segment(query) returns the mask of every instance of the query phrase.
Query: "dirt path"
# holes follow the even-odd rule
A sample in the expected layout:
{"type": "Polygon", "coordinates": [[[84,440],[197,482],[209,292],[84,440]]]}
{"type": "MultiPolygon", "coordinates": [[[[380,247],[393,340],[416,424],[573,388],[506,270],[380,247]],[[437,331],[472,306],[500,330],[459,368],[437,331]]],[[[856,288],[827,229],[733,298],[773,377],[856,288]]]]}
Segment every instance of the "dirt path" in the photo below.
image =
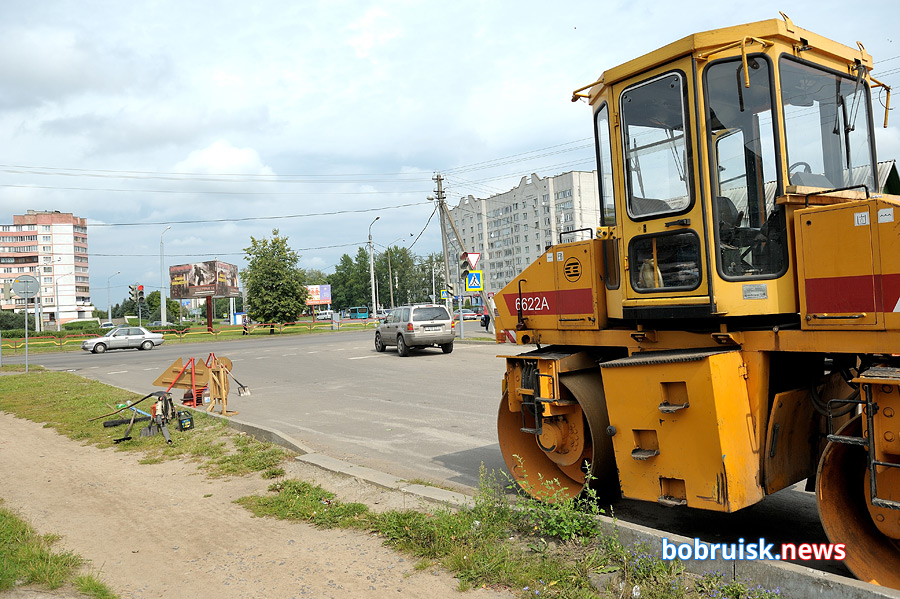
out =
{"type": "MultiPolygon", "coordinates": [[[[460,596],[454,577],[436,569],[416,572],[413,560],[384,547],[376,536],[355,531],[321,531],[307,525],[252,517],[249,512],[231,502],[242,496],[264,492],[269,483],[257,475],[225,480],[206,479],[192,463],[170,462],[153,465],[138,465],[139,454],[83,446],[35,423],[0,413],[0,495],[5,507],[18,513],[42,533],[55,533],[64,537],[56,547],[72,550],[91,562],[88,567],[123,598],[164,598],[190,597],[197,599],[320,597],[428,597],[507,598],[512,594],[481,589],[460,596]]],[[[361,501],[375,508],[409,507],[414,501],[397,493],[385,491],[296,462],[287,466],[288,475],[319,483],[344,499],[361,501]]],[[[44,595],[22,589],[0,594],[5,599],[16,597],[70,597],[65,591],[44,595]]]]}

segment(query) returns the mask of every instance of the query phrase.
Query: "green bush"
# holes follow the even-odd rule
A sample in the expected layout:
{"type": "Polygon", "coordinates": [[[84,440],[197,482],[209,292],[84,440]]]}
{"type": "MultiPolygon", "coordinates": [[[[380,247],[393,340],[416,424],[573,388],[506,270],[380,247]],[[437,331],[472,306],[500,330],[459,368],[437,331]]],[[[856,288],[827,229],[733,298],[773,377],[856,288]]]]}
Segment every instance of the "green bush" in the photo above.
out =
{"type": "Polygon", "coordinates": [[[72,321],[67,323],[63,325],[63,329],[73,331],[78,331],[89,330],[94,331],[99,329],[99,325],[96,321],[90,320],[85,320],[83,321],[72,321]]]}

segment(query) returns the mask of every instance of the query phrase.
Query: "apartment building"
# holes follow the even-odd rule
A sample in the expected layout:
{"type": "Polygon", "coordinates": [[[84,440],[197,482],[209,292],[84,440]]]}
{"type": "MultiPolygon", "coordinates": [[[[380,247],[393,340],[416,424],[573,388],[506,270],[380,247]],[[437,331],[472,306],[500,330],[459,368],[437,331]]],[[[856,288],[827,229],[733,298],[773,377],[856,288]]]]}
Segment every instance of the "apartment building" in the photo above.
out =
{"type": "MultiPolygon", "coordinates": [[[[13,225],[0,225],[0,284],[9,283],[21,274],[28,274],[37,278],[40,283],[39,297],[42,321],[45,327],[61,324],[71,320],[90,318],[94,309],[90,296],[87,226],[85,219],[77,217],[70,213],[28,210],[26,215],[13,215],[13,225]]],[[[26,306],[23,298],[8,298],[4,296],[0,303],[0,308],[20,310],[26,306]]]]}
{"type": "MultiPolygon", "coordinates": [[[[457,205],[449,206],[450,214],[462,238],[466,251],[482,253],[477,268],[483,271],[484,286],[487,293],[496,293],[540,255],[546,247],[565,241],[588,238],[591,233],[582,229],[595,229],[600,223],[599,201],[596,172],[573,171],[542,179],[536,174],[522,177],[517,187],[481,200],[472,196],[461,198],[457,205]]],[[[451,258],[459,255],[461,251],[454,235],[449,234],[448,248],[451,258]]],[[[451,270],[451,278],[459,280],[458,265],[451,270]]]]}

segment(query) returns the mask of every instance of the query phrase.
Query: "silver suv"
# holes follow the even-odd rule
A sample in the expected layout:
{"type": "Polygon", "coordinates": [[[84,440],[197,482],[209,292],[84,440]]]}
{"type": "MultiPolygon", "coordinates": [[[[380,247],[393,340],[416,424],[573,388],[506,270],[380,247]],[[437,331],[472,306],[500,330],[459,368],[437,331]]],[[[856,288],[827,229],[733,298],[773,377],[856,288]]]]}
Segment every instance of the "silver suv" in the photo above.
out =
{"type": "Polygon", "coordinates": [[[395,308],[388,313],[385,321],[378,325],[375,335],[375,350],[382,353],[390,345],[396,345],[398,354],[404,357],[409,356],[409,350],[438,345],[444,353],[452,353],[455,334],[455,324],[444,306],[432,304],[420,304],[395,308]]]}

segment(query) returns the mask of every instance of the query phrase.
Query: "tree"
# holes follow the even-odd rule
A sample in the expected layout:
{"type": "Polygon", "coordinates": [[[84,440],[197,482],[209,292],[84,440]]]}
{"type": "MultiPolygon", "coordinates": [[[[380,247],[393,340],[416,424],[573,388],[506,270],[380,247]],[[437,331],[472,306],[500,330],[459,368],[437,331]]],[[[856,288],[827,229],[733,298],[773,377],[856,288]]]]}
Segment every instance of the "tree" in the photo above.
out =
{"type": "MultiPolygon", "coordinates": [[[[214,308],[216,318],[225,318],[228,316],[230,308],[230,298],[216,298],[214,308]]],[[[243,298],[239,296],[235,298],[235,312],[243,312],[243,298]]]]}
{"type": "Polygon", "coordinates": [[[368,306],[371,302],[371,293],[367,251],[364,247],[359,247],[354,261],[348,254],[344,254],[335,268],[335,273],[328,277],[328,282],[331,286],[332,303],[335,308],[342,309],[355,306],[368,306]]]}
{"type": "MultiPolygon", "coordinates": [[[[247,292],[247,312],[251,319],[266,323],[281,323],[294,321],[306,307],[307,291],[305,285],[305,273],[298,267],[299,255],[288,247],[287,237],[280,237],[278,229],[273,229],[271,240],[265,238],[259,239],[251,237],[251,246],[244,249],[248,266],[241,273],[247,292]]],[[[274,325],[269,332],[274,333],[274,325]]]]}
{"type": "MultiPolygon", "coordinates": [[[[160,303],[160,291],[152,291],[145,297],[146,305],[142,307],[142,314],[147,320],[152,321],[161,320],[160,303]]],[[[170,323],[174,316],[179,313],[179,302],[166,297],[167,318],[170,323]]]]}
{"type": "Polygon", "coordinates": [[[317,269],[306,269],[306,285],[317,285],[328,284],[328,275],[322,271],[317,269]]]}
{"type": "MultiPolygon", "coordinates": [[[[19,312],[17,313],[11,310],[0,310],[0,330],[25,329],[25,316],[24,312],[19,312]]],[[[34,330],[35,325],[34,316],[29,314],[28,317],[28,326],[30,330],[34,330]]]]}

